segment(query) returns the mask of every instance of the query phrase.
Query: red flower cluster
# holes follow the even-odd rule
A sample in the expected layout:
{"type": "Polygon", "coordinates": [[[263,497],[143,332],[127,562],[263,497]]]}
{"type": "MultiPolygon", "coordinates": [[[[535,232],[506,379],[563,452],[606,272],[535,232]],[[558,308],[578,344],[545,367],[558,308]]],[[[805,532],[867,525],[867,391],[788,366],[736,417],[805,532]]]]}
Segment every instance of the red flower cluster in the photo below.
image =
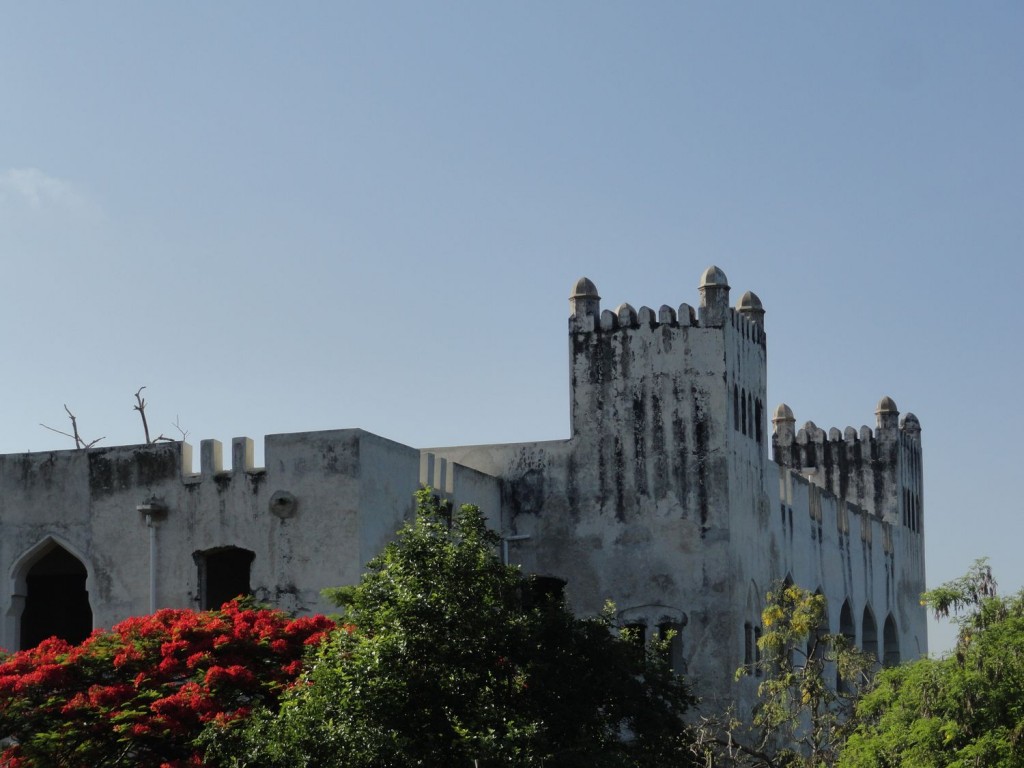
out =
{"type": "Polygon", "coordinates": [[[4,659],[0,666],[0,733],[16,742],[0,754],[0,766],[107,764],[111,755],[125,755],[125,764],[156,768],[193,768],[204,764],[195,741],[208,722],[226,727],[246,717],[254,706],[275,703],[284,687],[293,683],[301,670],[304,648],[319,643],[336,625],[324,615],[291,619],[279,611],[253,608],[232,600],[218,611],[162,610],[152,615],[128,619],[107,631],[98,630],[77,647],[55,638],[4,659]]]}

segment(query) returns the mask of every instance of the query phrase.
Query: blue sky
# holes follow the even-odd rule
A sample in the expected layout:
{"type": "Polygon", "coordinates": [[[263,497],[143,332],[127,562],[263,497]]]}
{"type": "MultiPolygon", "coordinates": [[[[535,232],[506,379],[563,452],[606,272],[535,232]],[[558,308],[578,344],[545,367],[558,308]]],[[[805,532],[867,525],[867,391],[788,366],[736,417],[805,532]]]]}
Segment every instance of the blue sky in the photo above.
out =
{"type": "MultiPolygon", "coordinates": [[[[923,423],[929,583],[959,576],[976,557],[989,555],[1004,591],[1024,586],[1019,471],[1022,435],[1020,309],[1024,277],[1024,7],[1018,3],[608,3],[555,3],[0,3],[0,314],[6,333],[0,452],[67,448],[69,441],[38,426],[65,427],[64,402],[77,414],[84,435],[113,445],[141,440],[132,394],[145,384],[153,430],[175,436],[175,419],[198,440],[356,425],[414,446],[565,438],[568,428],[567,295],[581,274],[595,280],[607,306],[696,303],[698,275],[712,262],[727,271],[735,295],[752,288],[765,303],[769,348],[769,400],[822,427],[873,424],[875,403],[886,394],[923,423]]],[[[932,634],[932,649],[948,646],[949,630],[932,634]]]]}

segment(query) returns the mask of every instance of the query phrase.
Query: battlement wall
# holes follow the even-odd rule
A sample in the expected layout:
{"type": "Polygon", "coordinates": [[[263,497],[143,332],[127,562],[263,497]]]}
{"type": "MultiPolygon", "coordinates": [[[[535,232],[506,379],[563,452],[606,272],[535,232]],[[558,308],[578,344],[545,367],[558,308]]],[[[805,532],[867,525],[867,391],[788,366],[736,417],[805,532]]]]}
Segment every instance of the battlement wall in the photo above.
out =
{"type": "Polygon", "coordinates": [[[914,532],[922,531],[922,462],[919,421],[912,413],[899,421],[895,403],[886,396],[879,404],[876,428],[862,426],[859,430],[849,426],[842,431],[833,427],[826,432],[809,420],[800,430],[794,430],[795,418],[787,405],[779,405],[774,415],[773,456],[778,464],[798,472],[814,484],[888,522],[902,524],[914,532]]]}
{"type": "MultiPolygon", "coordinates": [[[[569,319],[569,333],[604,333],[627,329],[667,327],[671,328],[686,327],[721,327],[702,324],[695,308],[684,302],[676,309],[668,305],[662,305],[657,311],[647,306],[643,306],[637,311],[628,303],[622,303],[614,310],[605,309],[598,314],[571,315],[569,319]]],[[[766,346],[766,336],[763,326],[739,310],[728,308],[728,324],[743,338],[762,347],[766,346]]]]}
{"type": "Polygon", "coordinates": [[[747,339],[764,345],[764,308],[756,294],[748,291],[740,299],[735,309],[729,307],[729,284],[724,272],[716,266],[710,266],[702,275],[699,286],[700,303],[697,309],[683,302],[677,310],[663,304],[657,312],[643,305],[638,313],[629,303],[622,303],[614,310],[601,310],[601,298],[594,283],[584,276],[578,280],[570,297],[570,333],[589,333],[645,326],[652,328],[660,326],[720,328],[729,324],[747,339]]]}

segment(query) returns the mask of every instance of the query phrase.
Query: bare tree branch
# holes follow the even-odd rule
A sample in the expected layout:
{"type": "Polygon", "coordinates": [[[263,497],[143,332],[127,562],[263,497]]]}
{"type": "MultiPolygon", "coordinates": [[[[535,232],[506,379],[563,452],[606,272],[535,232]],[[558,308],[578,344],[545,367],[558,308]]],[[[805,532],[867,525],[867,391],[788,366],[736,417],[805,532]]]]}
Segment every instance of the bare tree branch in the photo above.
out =
{"type": "MultiPolygon", "coordinates": [[[[75,435],[57,429],[49,426],[39,422],[39,426],[56,433],[70,438],[75,439],[75,435]]],[[[77,439],[76,441],[76,447],[78,447],[77,439]]]]}
{"type": "Polygon", "coordinates": [[[173,425],[177,431],[181,434],[181,441],[186,441],[190,433],[189,431],[182,428],[180,424],[179,416],[176,413],[176,417],[173,425]]]}
{"type": "MultiPolygon", "coordinates": [[[[72,432],[66,432],[41,423],[41,427],[74,440],[76,449],[89,449],[106,437],[101,437],[91,441],[86,441],[79,432],[76,417],[65,403],[64,408],[72,424],[72,432]]],[[[141,386],[135,393],[136,404],[132,408],[139,412],[144,431],[145,444],[153,444],[159,442],[175,442],[175,438],[171,438],[161,433],[155,438],[151,438],[145,410],[147,404],[141,393],[147,387],[141,386]]],[[[181,433],[181,441],[185,440],[189,433],[181,427],[177,415],[173,426],[181,433]]]]}
{"type": "Polygon", "coordinates": [[[150,444],[155,441],[151,441],[145,412],[145,408],[146,404],[145,399],[141,397],[141,391],[147,387],[141,386],[135,394],[135,397],[138,403],[132,408],[139,412],[143,424],[145,440],[146,444],[150,444]]]}
{"type": "Polygon", "coordinates": [[[105,438],[100,437],[88,442],[83,439],[78,430],[77,419],[65,403],[64,408],[71,421],[73,430],[73,434],[62,431],[41,423],[39,425],[46,429],[71,438],[75,441],[75,449],[87,449],[92,447],[105,438]]]}

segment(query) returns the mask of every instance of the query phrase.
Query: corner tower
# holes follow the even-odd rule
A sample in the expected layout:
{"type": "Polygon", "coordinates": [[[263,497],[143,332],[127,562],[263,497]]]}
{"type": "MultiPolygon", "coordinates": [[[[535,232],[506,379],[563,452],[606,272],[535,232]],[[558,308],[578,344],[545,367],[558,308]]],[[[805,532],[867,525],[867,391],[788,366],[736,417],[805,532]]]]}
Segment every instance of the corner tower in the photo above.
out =
{"type": "Polygon", "coordinates": [[[729,286],[725,272],[712,265],[700,276],[700,311],[689,305],[633,308],[628,302],[599,313],[597,287],[585,277],[577,281],[570,299],[571,423],[573,445],[580,465],[596,468],[597,506],[620,521],[639,519],[651,505],[675,509],[680,516],[698,521],[699,537],[728,538],[731,477],[741,471],[743,485],[753,489],[763,476],[767,453],[764,309],[756,295],[746,292],[736,310],[728,306],[729,286]]]}

